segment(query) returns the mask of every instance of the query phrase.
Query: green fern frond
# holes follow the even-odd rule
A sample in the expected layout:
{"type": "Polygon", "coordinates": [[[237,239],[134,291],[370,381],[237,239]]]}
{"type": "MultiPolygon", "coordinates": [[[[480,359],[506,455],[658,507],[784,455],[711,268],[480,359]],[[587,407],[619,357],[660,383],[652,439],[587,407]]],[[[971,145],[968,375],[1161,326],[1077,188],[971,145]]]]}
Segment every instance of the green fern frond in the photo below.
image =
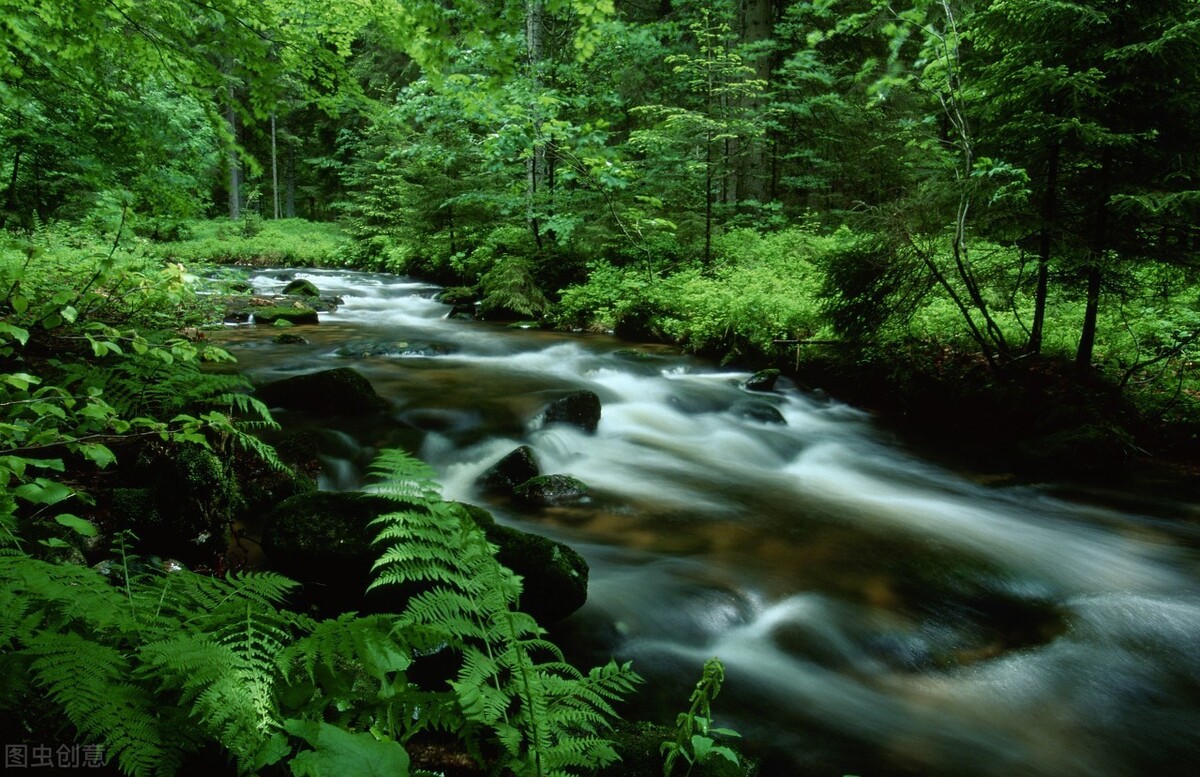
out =
{"type": "Polygon", "coordinates": [[[169,751],[174,732],[160,728],[160,720],[148,697],[136,686],[124,681],[132,672],[133,667],[127,655],[113,646],[105,645],[71,632],[61,634],[44,632],[27,639],[25,650],[32,659],[31,669],[36,683],[43,688],[50,699],[60,705],[67,719],[87,738],[103,742],[108,756],[116,758],[123,771],[133,775],[148,775],[156,772],[163,761],[172,760],[169,751]]]}

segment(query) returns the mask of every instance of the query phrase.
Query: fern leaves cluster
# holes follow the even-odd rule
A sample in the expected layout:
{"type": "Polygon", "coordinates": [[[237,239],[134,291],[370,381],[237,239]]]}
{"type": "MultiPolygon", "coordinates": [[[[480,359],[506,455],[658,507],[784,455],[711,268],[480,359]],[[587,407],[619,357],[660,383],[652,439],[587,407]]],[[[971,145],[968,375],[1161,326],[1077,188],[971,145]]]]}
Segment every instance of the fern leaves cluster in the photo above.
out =
{"type": "Polygon", "coordinates": [[[521,580],[495,560],[496,549],[461,507],[433,498],[432,472],[423,464],[395,450],[379,457],[372,469],[387,487],[379,492],[397,502],[397,510],[375,519],[380,528],[377,541],[384,549],[376,565],[376,585],[431,582],[437,584],[411,598],[396,627],[424,645],[444,644],[462,653],[461,667],[450,687],[466,721],[492,733],[504,750],[507,767],[517,774],[546,777],[572,774],[570,769],[604,766],[618,759],[610,743],[601,736],[617,715],[611,704],[630,691],[639,680],[629,667],[613,663],[584,675],[569,664],[532,617],[515,609],[521,593],[521,580]]]}
{"type": "Polygon", "coordinates": [[[119,550],[107,577],[94,569],[39,560],[15,550],[0,551],[0,677],[6,677],[0,715],[21,718],[25,705],[48,704],[47,717],[65,718],[86,740],[102,743],[106,756],[129,775],[175,774],[191,753],[216,742],[243,774],[289,758],[293,774],[412,774],[403,744],[423,730],[436,729],[457,735],[468,753],[521,777],[564,777],[611,763],[618,757],[604,735],[616,715],[614,706],[639,680],[627,667],[611,663],[584,674],[572,667],[531,617],[517,610],[522,580],[495,560],[495,549],[461,507],[441,500],[431,469],[402,453],[387,452],[375,464],[380,493],[395,502],[397,510],[377,519],[380,553],[374,586],[399,585],[411,595],[403,612],[362,617],[352,614],[318,622],[282,606],[295,583],[277,575],[259,572],[216,579],[184,571],[167,574],[119,550]],[[409,676],[414,664],[436,652],[460,662],[438,688],[419,688],[409,676]]]}

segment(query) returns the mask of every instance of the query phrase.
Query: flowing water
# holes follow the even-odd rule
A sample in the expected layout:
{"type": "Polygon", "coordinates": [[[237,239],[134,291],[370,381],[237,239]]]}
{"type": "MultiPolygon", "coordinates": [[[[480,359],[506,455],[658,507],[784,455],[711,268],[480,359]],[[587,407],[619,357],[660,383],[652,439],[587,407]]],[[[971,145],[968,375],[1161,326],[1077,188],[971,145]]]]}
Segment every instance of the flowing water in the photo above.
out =
{"type": "MultiPolygon", "coordinates": [[[[231,328],[220,337],[256,382],[337,366],[355,366],[394,404],[389,421],[345,422],[329,432],[323,488],[354,488],[376,449],[399,445],[437,468],[447,497],[487,505],[499,520],[566,541],[581,552],[592,566],[588,604],[555,632],[579,663],[628,658],[647,680],[637,712],[667,722],[681,709],[705,659],[718,655],[727,667],[727,685],[713,707],[718,724],[740,730],[769,775],[1129,775],[1192,772],[1200,755],[1200,502],[1156,499],[1143,515],[1127,510],[1136,499],[1072,501],[1041,485],[985,485],[908,453],[862,412],[786,384],[769,394],[742,389],[747,373],[726,372],[663,347],[643,346],[633,353],[610,337],[528,331],[450,318],[431,286],[385,275],[303,270],[325,293],[342,295],[346,303],[318,326],[299,329],[310,345],[274,345],[272,328],[231,328]],[[532,446],[544,472],[574,475],[592,487],[584,503],[527,513],[478,492],[475,482],[486,469],[521,443],[532,446]],[[581,387],[600,395],[604,411],[596,434],[537,421],[545,403],[581,387]]],[[[260,294],[280,289],[281,271],[251,278],[260,294]]]]}

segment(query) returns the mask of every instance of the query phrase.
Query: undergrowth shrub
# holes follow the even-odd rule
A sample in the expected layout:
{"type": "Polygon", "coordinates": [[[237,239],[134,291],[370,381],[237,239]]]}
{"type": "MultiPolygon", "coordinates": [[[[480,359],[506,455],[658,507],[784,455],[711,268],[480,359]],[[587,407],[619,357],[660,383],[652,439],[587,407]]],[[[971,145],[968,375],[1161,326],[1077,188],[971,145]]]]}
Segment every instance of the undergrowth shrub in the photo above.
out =
{"type": "Polygon", "coordinates": [[[194,264],[198,263],[325,267],[347,266],[350,248],[346,234],[335,224],[298,219],[265,220],[253,214],[237,221],[222,219],[191,222],[187,225],[190,235],[182,239],[157,242],[148,249],[155,255],[173,261],[194,264]]]}

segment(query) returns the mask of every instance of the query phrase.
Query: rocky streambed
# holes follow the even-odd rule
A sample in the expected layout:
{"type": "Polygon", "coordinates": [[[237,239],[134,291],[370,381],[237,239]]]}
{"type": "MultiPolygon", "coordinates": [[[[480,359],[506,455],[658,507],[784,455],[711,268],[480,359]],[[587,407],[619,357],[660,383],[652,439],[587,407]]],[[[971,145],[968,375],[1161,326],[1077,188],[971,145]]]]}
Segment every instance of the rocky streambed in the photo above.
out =
{"type": "Polygon", "coordinates": [[[266,271],[248,278],[255,296],[270,299],[297,278],[342,301],[312,323],[285,328],[291,342],[278,342],[275,326],[233,325],[213,338],[233,352],[287,431],[278,447],[312,474],[322,491],[294,496],[259,532],[268,555],[295,556],[298,577],[329,566],[316,590],[358,586],[363,570],[359,490],[366,466],[380,448],[402,447],[436,467],[448,498],[483,508],[477,515],[515,568],[523,557],[535,586],[560,598],[536,605],[579,663],[628,658],[649,681],[635,714],[666,722],[683,707],[704,659],[717,654],[727,665],[727,686],[714,708],[721,724],[740,730],[768,774],[977,775],[1122,775],[1186,769],[1200,753],[1200,559],[1193,527],[1198,504],[1186,499],[1145,500],[1129,494],[1084,503],[1060,497],[1054,483],[985,485],[915,456],[878,428],[869,415],[797,388],[785,378],[726,372],[659,346],[630,347],[607,337],[521,330],[455,317],[433,287],[394,276],[318,271],[266,271]],[[283,548],[277,530],[289,522],[312,529],[313,545],[283,548]]]}

